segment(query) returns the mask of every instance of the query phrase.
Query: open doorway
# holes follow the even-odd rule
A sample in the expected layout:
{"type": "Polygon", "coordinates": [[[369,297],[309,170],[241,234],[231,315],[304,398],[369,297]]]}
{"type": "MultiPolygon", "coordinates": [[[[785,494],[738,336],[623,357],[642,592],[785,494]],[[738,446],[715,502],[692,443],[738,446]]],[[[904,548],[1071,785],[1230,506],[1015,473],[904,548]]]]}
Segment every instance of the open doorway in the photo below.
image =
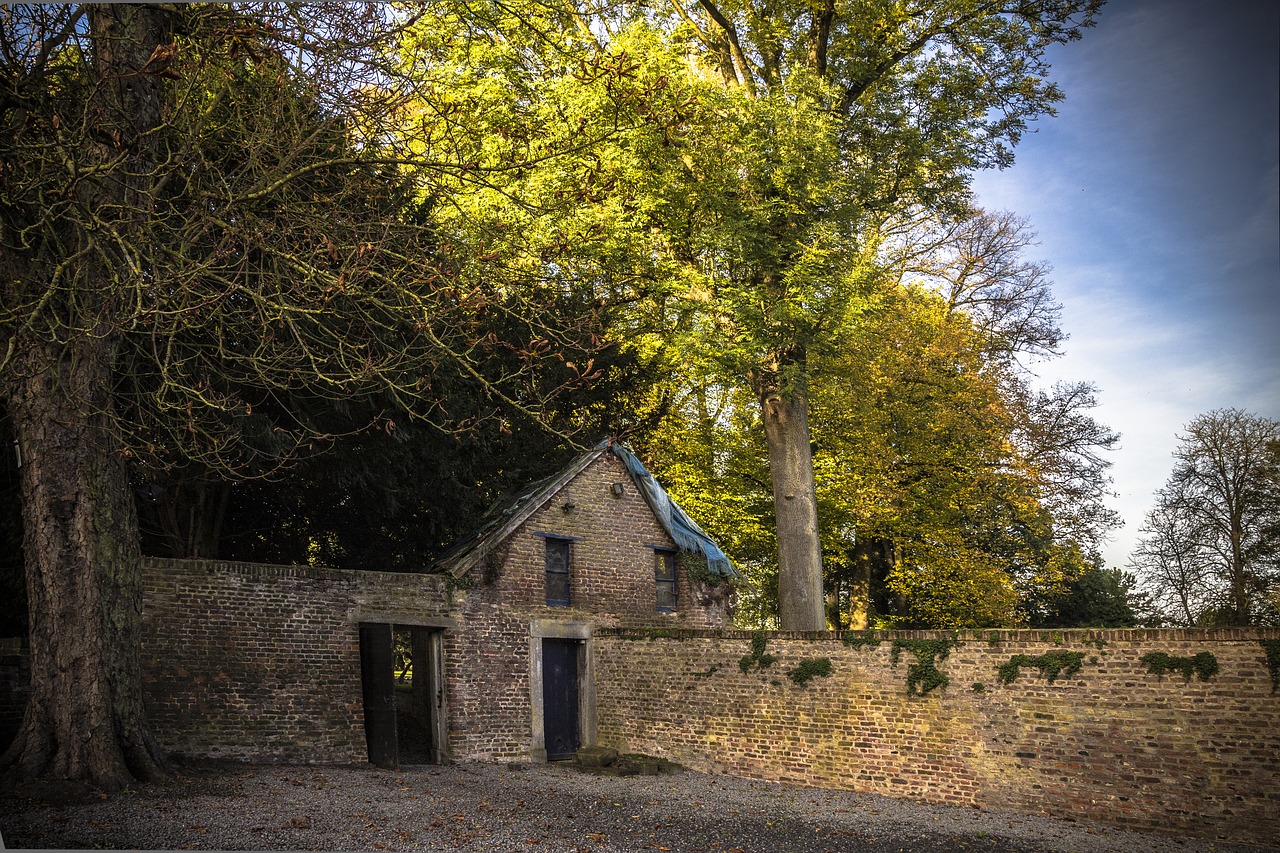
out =
{"type": "Polygon", "coordinates": [[[443,763],[446,749],[441,630],[437,628],[383,623],[360,623],[360,642],[365,725],[369,761],[377,766],[394,769],[406,764],[443,763]]]}

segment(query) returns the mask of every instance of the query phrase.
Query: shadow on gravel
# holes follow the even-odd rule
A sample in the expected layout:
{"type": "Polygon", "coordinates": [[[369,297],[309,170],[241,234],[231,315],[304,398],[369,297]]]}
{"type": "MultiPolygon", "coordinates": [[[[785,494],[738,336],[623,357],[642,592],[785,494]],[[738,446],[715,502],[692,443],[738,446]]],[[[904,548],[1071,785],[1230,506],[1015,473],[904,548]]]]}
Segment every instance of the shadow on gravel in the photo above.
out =
{"type": "Polygon", "coordinates": [[[33,785],[8,792],[0,805],[0,831],[8,848],[84,849],[357,850],[587,851],[594,853],[661,851],[732,853],[840,853],[1081,851],[1120,853],[1171,850],[1193,853],[1230,848],[1120,832],[1076,823],[938,807],[847,792],[787,786],[685,771],[650,775],[586,774],[558,765],[463,765],[407,768],[396,772],[364,767],[250,765],[223,762],[180,766],[173,781],[102,796],[33,785]]]}

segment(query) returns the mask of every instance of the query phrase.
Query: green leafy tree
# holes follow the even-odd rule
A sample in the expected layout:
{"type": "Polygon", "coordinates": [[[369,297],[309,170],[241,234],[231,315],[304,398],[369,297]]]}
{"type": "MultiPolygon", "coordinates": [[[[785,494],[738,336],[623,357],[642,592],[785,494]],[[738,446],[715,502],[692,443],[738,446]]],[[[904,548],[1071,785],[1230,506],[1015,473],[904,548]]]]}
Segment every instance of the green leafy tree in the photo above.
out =
{"type": "Polygon", "coordinates": [[[696,67],[721,84],[719,97],[702,102],[718,121],[687,144],[682,210],[664,224],[673,256],[685,262],[696,285],[687,295],[699,303],[703,346],[716,351],[723,377],[750,387],[759,407],[768,453],[778,541],[779,605],[783,628],[823,628],[822,562],[810,423],[811,379],[814,360],[835,346],[875,289],[874,257],[886,216],[917,206],[943,214],[963,212],[971,170],[1010,163],[1010,149],[1030,119],[1050,111],[1061,93],[1047,81],[1043,53],[1050,44],[1077,39],[1100,5],[1096,2],[1036,2],[1007,7],[981,2],[785,5],[703,0],[693,8],[674,0],[669,10],[651,9],[650,18],[685,45],[696,67]]]}
{"type": "Polygon", "coordinates": [[[1069,580],[1065,589],[1051,592],[1043,596],[1034,610],[1030,623],[1033,627],[1065,628],[1069,627],[1118,628],[1136,627],[1139,623],[1143,596],[1137,591],[1137,578],[1131,573],[1089,564],[1081,574],[1069,580]]]}
{"type": "Polygon", "coordinates": [[[415,33],[406,50],[428,76],[455,92],[450,128],[474,128],[474,162],[482,168],[508,146],[538,152],[541,138],[570,134],[592,144],[582,158],[558,158],[547,167],[487,174],[488,192],[470,194],[451,214],[450,225],[473,243],[495,237],[500,268],[535,270],[553,280],[587,281],[638,306],[624,334],[649,358],[665,355],[654,334],[673,343],[665,352],[672,370],[715,371],[710,387],[746,387],[759,409],[775,506],[782,624],[796,629],[823,627],[820,541],[809,421],[810,379],[815,364],[841,345],[882,282],[878,262],[885,222],[909,209],[954,216],[966,212],[968,175],[976,168],[1010,163],[1010,148],[1033,117],[1049,112],[1061,93],[1045,79],[1044,51],[1050,44],[1073,40],[1091,23],[1099,2],[1035,2],[1010,9],[979,2],[781,6],[708,3],[596,8],[573,5],[483,7],[483,31],[456,27],[447,7],[415,33]],[[546,253],[568,242],[579,248],[561,263],[545,264],[546,253]]]}

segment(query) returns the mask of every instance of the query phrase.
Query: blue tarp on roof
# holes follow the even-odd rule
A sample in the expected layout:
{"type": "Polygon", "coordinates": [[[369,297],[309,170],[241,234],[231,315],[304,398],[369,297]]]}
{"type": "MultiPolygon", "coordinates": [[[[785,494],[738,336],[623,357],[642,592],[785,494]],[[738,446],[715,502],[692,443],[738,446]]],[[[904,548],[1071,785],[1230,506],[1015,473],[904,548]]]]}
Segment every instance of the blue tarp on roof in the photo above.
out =
{"type": "Polygon", "coordinates": [[[639,485],[646,499],[659,521],[681,550],[705,555],[709,573],[729,579],[738,575],[727,555],[720,548],[671,498],[635,455],[622,445],[611,440],[605,440],[598,445],[597,449],[606,448],[622,461],[635,482],[639,485]]]}

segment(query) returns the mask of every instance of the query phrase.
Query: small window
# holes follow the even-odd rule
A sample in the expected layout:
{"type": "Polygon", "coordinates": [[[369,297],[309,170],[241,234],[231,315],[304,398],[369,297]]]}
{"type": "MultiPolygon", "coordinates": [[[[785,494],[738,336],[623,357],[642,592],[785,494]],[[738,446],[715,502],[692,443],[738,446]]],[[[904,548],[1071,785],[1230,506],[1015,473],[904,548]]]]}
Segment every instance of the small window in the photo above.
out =
{"type": "Polygon", "coordinates": [[[673,551],[655,550],[655,577],[657,609],[660,611],[673,612],[677,610],[677,582],[676,577],[677,553],[673,551]]]}
{"type": "Polygon", "coordinates": [[[570,539],[545,538],[545,570],[546,604],[556,606],[570,606],[570,539]]]}

